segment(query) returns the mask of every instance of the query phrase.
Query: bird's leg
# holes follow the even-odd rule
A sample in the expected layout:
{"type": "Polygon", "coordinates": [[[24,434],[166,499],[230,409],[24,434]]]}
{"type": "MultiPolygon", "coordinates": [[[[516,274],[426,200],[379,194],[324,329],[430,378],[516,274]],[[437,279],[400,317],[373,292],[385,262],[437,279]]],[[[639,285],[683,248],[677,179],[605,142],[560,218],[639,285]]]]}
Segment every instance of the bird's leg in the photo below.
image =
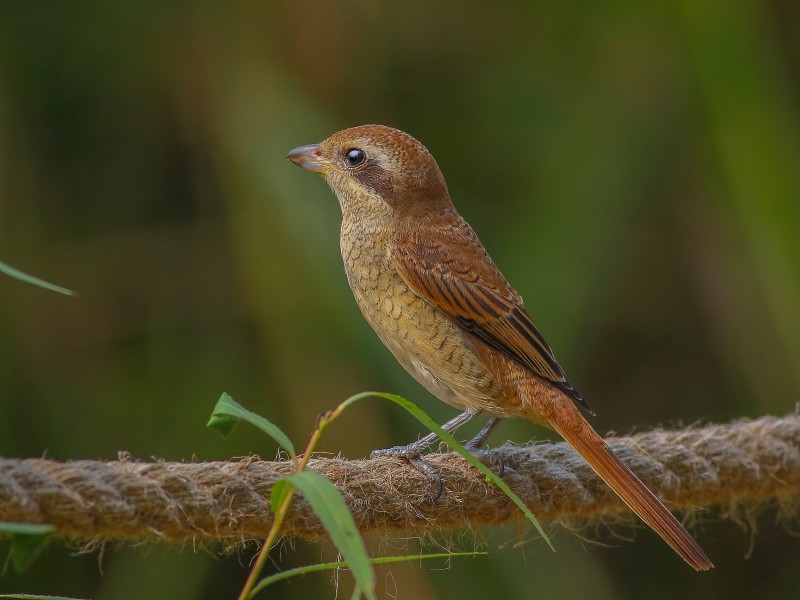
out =
{"type": "Polygon", "coordinates": [[[436,486],[436,493],[430,498],[430,503],[433,504],[439,499],[443,491],[443,485],[440,473],[435,467],[426,461],[418,454],[414,456],[405,458],[410,464],[423,471],[433,480],[436,486]]]}
{"type": "MultiPolygon", "coordinates": [[[[415,442],[402,446],[396,446],[391,448],[375,450],[371,453],[371,457],[386,456],[399,456],[405,458],[411,464],[424,471],[436,482],[437,491],[430,502],[435,502],[442,495],[442,481],[438,470],[420,456],[421,452],[429,448],[439,437],[432,432],[415,442]]],[[[479,413],[466,411],[445,422],[441,428],[451,434],[462,425],[466,423],[479,413]]]]}
{"type": "Polygon", "coordinates": [[[501,421],[501,417],[491,417],[480,431],[469,441],[464,445],[466,449],[479,458],[490,456],[499,462],[498,472],[498,476],[502,478],[505,470],[505,463],[500,455],[492,451],[481,450],[482,446],[497,427],[501,421]]]}
{"type": "MultiPolygon", "coordinates": [[[[405,445],[384,449],[374,450],[371,454],[372,457],[383,456],[400,456],[411,459],[420,455],[422,451],[426,450],[437,441],[438,437],[435,433],[430,433],[415,442],[405,445]]],[[[480,413],[474,412],[465,411],[449,420],[440,427],[451,434],[462,425],[466,423],[475,416],[480,413]]]]}
{"type": "MultiPolygon", "coordinates": [[[[431,501],[435,502],[442,494],[442,482],[438,470],[421,457],[421,453],[435,443],[438,437],[435,433],[431,433],[416,441],[406,445],[376,450],[371,453],[371,457],[386,456],[399,456],[404,458],[412,464],[425,472],[436,481],[437,492],[431,501]]],[[[480,448],[502,420],[498,417],[492,417],[484,426],[475,437],[465,444],[465,448],[470,452],[480,458],[484,458],[490,454],[499,461],[498,476],[503,477],[505,465],[501,457],[480,448]]],[[[454,431],[480,413],[465,411],[446,422],[441,427],[451,435],[454,431]]]]}
{"type": "Polygon", "coordinates": [[[483,445],[499,424],[502,419],[499,417],[491,417],[481,430],[468,442],[465,444],[465,448],[473,452],[481,449],[483,445]]]}
{"type": "MultiPolygon", "coordinates": [[[[414,442],[403,446],[376,450],[371,453],[371,457],[386,456],[399,456],[405,458],[411,464],[427,473],[435,482],[438,490],[430,502],[435,502],[442,495],[442,481],[438,470],[420,456],[421,452],[429,448],[439,437],[433,432],[414,442]]],[[[451,434],[457,429],[479,413],[466,411],[445,422],[441,427],[446,431],[451,434]]]]}

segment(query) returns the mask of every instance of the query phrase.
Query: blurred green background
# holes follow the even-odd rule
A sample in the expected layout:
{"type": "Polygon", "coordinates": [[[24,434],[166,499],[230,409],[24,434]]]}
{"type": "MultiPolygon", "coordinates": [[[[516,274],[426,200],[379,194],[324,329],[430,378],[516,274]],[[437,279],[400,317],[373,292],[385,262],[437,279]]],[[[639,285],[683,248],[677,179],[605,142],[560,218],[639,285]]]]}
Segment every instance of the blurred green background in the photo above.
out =
{"type": "MultiPolygon", "coordinates": [[[[227,442],[203,427],[222,390],[278,423],[301,444],[319,413],[359,390],[372,389],[404,394],[442,420],[454,413],[422,390],[394,361],[361,318],[346,285],[338,249],[339,206],[323,182],[283,160],[287,151],[349,126],[373,122],[396,126],[423,141],[438,159],[456,203],[526,303],[566,370],[599,414],[592,422],[601,432],[790,412],[800,394],[800,4],[787,0],[611,2],[402,2],[18,2],[0,3],[0,260],[80,292],[73,300],[0,276],[0,456],[113,459],[123,449],[142,459],[223,459],[253,452],[272,458],[275,445],[244,426],[227,442]]],[[[378,569],[381,598],[790,598],[800,589],[800,545],[767,511],[747,531],[711,511],[692,529],[718,568],[696,575],[644,528],[585,531],[598,547],[553,526],[556,556],[526,528],[482,532],[492,556],[378,569]]],[[[107,547],[101,556],[55,543],[24,577],[6,572],[0,589],[118,600],[234,598],[244,580],[253,549],[229,556],[190,547],[107,547]]],[[[421,428],[412,418],[380,401],[360,403],[326,435],[321,448],[353,457],[415,438],[421,428]]],[[[262,594],[266,599],[349,596],[350,577],[306,576],[262,594]]],[[[298,542],[275,555],[277,569],[332,559],[333,550],[298,542]]],[[[526,422],[505,422],[492,443],[547,435],[526,422]]],[[[416,549],[416,541],[369,539],[375,555],[416,549]]],[[[470,535],[444,544],[453,549],[472,549],[470,535]]]]}

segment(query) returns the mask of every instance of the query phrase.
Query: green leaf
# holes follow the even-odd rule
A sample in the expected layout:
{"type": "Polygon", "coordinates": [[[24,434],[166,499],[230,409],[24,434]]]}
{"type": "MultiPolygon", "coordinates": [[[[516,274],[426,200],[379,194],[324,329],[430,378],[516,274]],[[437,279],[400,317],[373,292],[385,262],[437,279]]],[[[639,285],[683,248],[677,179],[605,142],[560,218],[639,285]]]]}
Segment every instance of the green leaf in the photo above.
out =
{"type": "Polygon", "coordinates": [[[291,441],[281,429],[265,418],[244,408],[233,399],[229,394],[223,393],[215,406],[206,427],[216,431],[224,437],[228,436],[239,421],[243,420],[257,427],[267,434],[289,453],[292,458],[297,457],[291,441]]]}
{"type": "Polygon", "coordinates": [[[345,403],[349,404],[367,397],[378,397],[390,400],[402,407],[438,436],[449,446],[483,474],[490,481],[500,488],[522,511],[553,551],[555,550],[549,538],[545,533],[536,518],[527,506],[508,486],[498,475],[484,465],[451,435],[444,430],[425,412],[409,400],[393,394],[377,392],[363,392],[348,399],[345,403]]]}
{"type": "Polygon", "coordinates": [[[23,600],[82,600],[79,598],[68,598],[65,596],[40,596],[36,594],[0,594],[0,598],[20,598],[23,600]]]}
{"type": "MultiPolygon", "coordinates": [[[[344,561],[338,561],[295,568],[280,572],[262,579],[252,590],[251,597],[268,586],[279,581],[291,578],[299,575],[333,569],[346,568],[348,564],[344,561]]],[[[387,564],[417,560],[440,558],[448,558],[466,556],[483,556],[488,555],[488,552],[483,552],[471,551],[473,552],[443,553],[414,555],[371,558],[369,560],[371,565],[387,564]]]]}
{"type": "Polygon", "coordinates": [[[81,600],[81,599],[58,596],[22,594],[0,594],[0,599],[11,599],[34,600],[81,600]]]}
{"type": "Polygon", "coordinates": [[[0,534],[6,533],[13,534],[37,536],[47,535],[55,531],[55,526],[48,524],[36,524],[0,521],[0,534]]]}
{"type": "Polygon", "coordinates": [[[294,484],[287,479],[281,479],[272,486],[270,493],[270,507],[273,513],[277,513],[286,498],[292,491],[296,489],[294,484]]]}
{"type": "Polygon", "coordinates": [[[50,283],[39,278],[23,272],[1,261],[0,262],[0,271],[14,278],[40,287],[66,295],[73,296],[73,297],[79,295],[75,291],[50,283]]]}
{"type": "Polygon", "coordinates": [[[286,479],[300,490],[322,523],[353,574],[356,584],[356,593],[363,593],[368,599],[375,599],[375,576],[363,541],[357,529],[350,512],[336,487],[326,478],[320,474],[312,471],[303,471],[290,476],[286,479]]]}
{"type": "Polygon", "coordinates": [[[33,563],[43,550],[50,536],[55,530],[55,526],[44,524],[35,524],[4,522],[0,522],[0,535],[12,542],[9,555],[15,571],[20,574],[25,572],[33,563]]]}

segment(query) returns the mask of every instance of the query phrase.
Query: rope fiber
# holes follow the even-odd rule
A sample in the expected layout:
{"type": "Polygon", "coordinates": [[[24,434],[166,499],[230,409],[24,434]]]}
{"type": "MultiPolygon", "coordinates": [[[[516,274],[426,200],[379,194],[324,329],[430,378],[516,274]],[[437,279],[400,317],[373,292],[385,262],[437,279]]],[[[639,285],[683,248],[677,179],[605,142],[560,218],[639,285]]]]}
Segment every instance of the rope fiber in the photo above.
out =
{"type": "MultiPolygon", "coordinates": [[[[121,453],[118,461],[26,459],[0,458],[0,521],[55,524],[58,536],[81,542],[160,540],[170,542],[221,543],[228,547],[247,541],[262,540],[273,520],[268,501],[271,485],[293,471],[291,461],[263,461],[253,457],[226,462],[139,462],[121,453]]],[[[660,429],[623,437],[606,438],[614,450],[671,510],[689,512],[715,505],[724,510],[755,503],[773,502],[794,517],[800,500],[800,413],[669,431],[660,429]]],[[[428,454],[424,459],[440,471],[444,493],[433,503],[437,484],[422,471],[393,456],[361,460],[313,458],[308,467],[328,477],[339,488],[361,532],[427,534],[519,522],[523,517],[515,505],[457,454],[428,454]]],[[[588,524],[631,514],[625,506],[566,443],[539,443],[526,446],[505,445],[488,454],[503,459],[503,478],[542,521],[588,524]]],[[[327,537],[325,531],[302,496],[296,494],[282,533],[313,540],[327,537]]],[[[489,457],[487,466],[500,465],[489,457]]]]}

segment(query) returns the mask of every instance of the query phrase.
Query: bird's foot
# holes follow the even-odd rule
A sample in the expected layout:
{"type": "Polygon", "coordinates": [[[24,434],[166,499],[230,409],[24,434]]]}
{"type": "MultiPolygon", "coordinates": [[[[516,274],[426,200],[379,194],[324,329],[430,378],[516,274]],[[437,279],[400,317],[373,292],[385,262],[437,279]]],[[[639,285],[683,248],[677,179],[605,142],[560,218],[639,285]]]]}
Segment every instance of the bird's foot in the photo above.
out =
{"type": "Polygon", "coordinates": [[[468,442],[464,445],[467,449],[474,453],[482,447],[488,438],[497,427],[501,420],[499,417],[492,417],[476,435],[468,442]]]}
{"type": "Polygon", "coordinates": [[[423,459],[420,452],[432,445],[423,438],[415,442],[407,445],[375,450],[371,452],[371,457],[374,458],[384,456],[396,456],[404,459],[410,464],[427,474],[433,482],[436,491],[431,498],[431,504],[435,503],[441,496],[443,491],[443,484],[439,470],[423,459]]]}
{"type": "MultiPolygon", "coordinates": [[[[371,453],[371,457],[388,456],[397,456],[403,458],[413,465],[427,474],[434,480],[437,491],[431,502],[434,502],[442,495],[443,487],[440,472],[421,457],[422,453],[439,440],[438,436],[434,433],[430,433],[420,439],[407,445],[397,446],[391,448],[375,450],[371,453]]],[[[500,419],[494,416],[473,439],[466,445],[471,452],[480,458],[488,454],[495,455],[479,450],[481,446],[496,427],[500,419]]],[[[451,434],[459,427],[480,413],[465,411],[452,418],[442,425],[442,429],[451,434]]],[[[500,477],[505,469],[501,458],[500,463],[500,477]]]]}
{"type": "Polygon", "coordinates": [[[500,454],[496,451],[492,449],[483,449],[474,445],[469,441],[465,446],[465,447],[469,452],[497,474],[498,477],[502,478],[505,472],[505,462],[500,454]]]}
{"type": "Polygon", "coordinates": [[[500,417],[492,417],[476,435],[463,446],[479,460],[494,463],[497,467],[495,471],[501,479],[505,470],[505,463],[499,453],[493,450],[484,450],[482,447],[488,438],[500,423],[500,417]]]}
{"type": "Polygon", "coordinates": [[[416,441],[406,445],[395,446],[390,448],[373,450],[370,457],[389,456],[399,456],[410,460],[411,457],[418,456],[433,445],[439,438],[433,434],[429,434],[416,441]]]}

